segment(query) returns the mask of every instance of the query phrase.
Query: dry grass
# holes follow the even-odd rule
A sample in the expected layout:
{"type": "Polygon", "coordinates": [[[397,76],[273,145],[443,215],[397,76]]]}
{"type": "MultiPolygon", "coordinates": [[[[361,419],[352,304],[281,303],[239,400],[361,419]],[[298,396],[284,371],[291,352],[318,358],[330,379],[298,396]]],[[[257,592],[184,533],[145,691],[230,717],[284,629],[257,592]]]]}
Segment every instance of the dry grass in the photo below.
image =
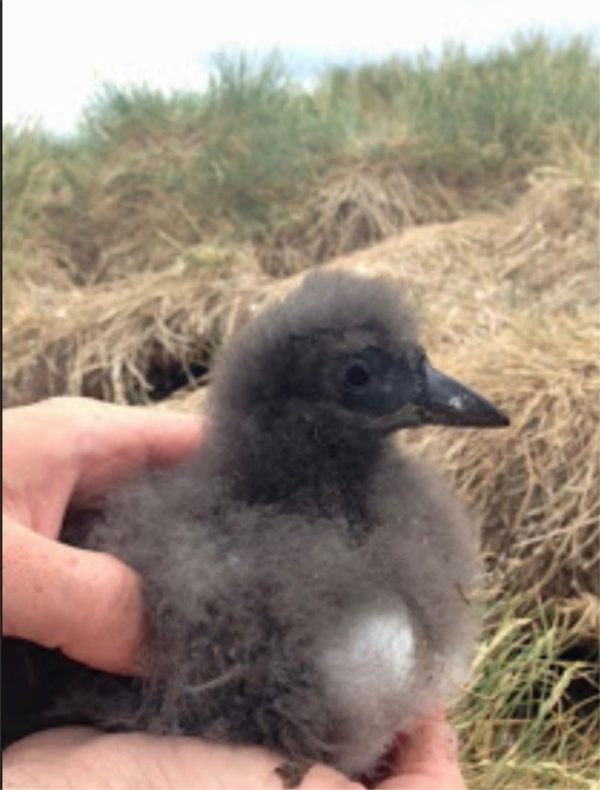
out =
{"type": "Polygon", "coordinates": [[[436,221],[449,221],[458,217],[466,198],[446,189],[433,177],[405,172],[393,159],[376,165],[366,164],[358,159],[331,173],[326,183],[320,185],[272,235],[258,252],[261,265],[265,271],[279,277],[291,275],[308,267],[373,245],[398,233],[403,229],[436,221]]]}
{"type": "Polygon", "coordinates": [[[580,309],[597,305],[600,299],[600,272],[598,264],[598,220],[600,191],[597,182],[588,183],[564,171],[535,171],[529,178],[530,188],[514,207],[500,211],[474,215],[455,222],[434,224],[406,229],[402,235],[364,251],[336,261],[336,265],[362,266],[366,272],[382,272],[403,280],[418,309],[429,342],[439,344],[442,334],[448,344],[458,344],[475,340],[483,334],[493,334],[506,325],[513,310],[521,308],[544,311],[577,313],[580,309]]]}
{"type": "Polygon", "coordinates": [[[191,366],[208,365],[215,349],[251,309],[262,276],[250,260],[236,260],[235,292],[230,292],[231,276],[220,262],[218,270],[191,262],[188,250],[187,260],[181,259],[168,269],[140,274],[127,284],[112,283],[57,292],[31,286],[25,299],[14,296],[4,328],[4,405],[14,405],[58,394],[80,394],[122,402],[143,402],[168,390],[170,375],[188,371],[192,380],[191,366]]]}

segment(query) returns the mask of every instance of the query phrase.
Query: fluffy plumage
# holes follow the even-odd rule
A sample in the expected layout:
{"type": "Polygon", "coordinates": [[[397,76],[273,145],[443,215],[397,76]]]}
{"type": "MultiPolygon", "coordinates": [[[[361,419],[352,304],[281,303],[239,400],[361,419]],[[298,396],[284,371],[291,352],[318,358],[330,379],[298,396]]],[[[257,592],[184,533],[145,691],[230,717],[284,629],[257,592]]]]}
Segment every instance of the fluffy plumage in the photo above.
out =
{"type": "Polygon", "coordinates": [[[103,727],[197,734],[219,741],[260,744],[279,751],[291,762],[326,761],[352,776],[371,771],[398,729],[410,729],[412,720],[467,676],[476,627],[467,596],[478,575],[476,536],[469,519],[450,491],[422,465],[401,455],[391,437],[394,430],[427,422],[503,425],[506,419],[478,396],[430,368],[418,344],[415,321],[395,288],[386,282],[337,273],[309,274],[301,288],[280,305],[266,310],[235,338],[214,369],[207,436],[194,460],[173,470],[152,473],[108,496],[102,515],[83,532],[66,531],[68,541],[115,554],[142,574],[152,625],[152,676],[146,681],[117,678],[86,670],[58,656],[47,658],[44,683],[52,700],[37,706],[52,721],[90,721],[103,727]]]}

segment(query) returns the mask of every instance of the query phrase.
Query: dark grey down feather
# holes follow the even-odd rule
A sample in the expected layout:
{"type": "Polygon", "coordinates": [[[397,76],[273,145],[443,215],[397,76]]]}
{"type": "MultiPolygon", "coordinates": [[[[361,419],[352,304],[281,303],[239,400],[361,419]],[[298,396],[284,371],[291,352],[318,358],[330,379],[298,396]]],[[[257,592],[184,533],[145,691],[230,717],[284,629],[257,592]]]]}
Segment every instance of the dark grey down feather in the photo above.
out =
{"type": "Polygon", "coordinates": [[[194,734],[227,743],[260,744],[278,751],[290,762],[325,761],[353,777],[371,771],[398,729],[404,729],[467,676],[475,635],[475,616],[467,598],[478,576],[477,541],[469,519],[452,494],[427,468],[399,452],[394,431],[426,423],[482,426],[507,424],[506,418],[476,394],[431,368],[418,343],[414,319],[391,283],[342,273],[320,272],[307,276],[302,286],[280,305],[267,309],[231,342],[214,370],[206,437],[194,459],[172,470],[156,472],[109,495],[101,515],[86,531],[66,533],[69,542],[115,554],[142,575],[151,621],[152,676],[146,681],[117,678],[80,668],[55,656],[58,666],[47,670],[46,721],[88,721],[106,728],[194,734]]]}

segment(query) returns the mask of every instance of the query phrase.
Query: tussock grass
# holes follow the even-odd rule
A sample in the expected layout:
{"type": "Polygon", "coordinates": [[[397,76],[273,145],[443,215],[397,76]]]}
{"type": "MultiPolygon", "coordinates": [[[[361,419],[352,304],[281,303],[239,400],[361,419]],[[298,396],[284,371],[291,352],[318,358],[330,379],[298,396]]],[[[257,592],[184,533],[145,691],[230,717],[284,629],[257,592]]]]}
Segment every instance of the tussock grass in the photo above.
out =
{"type": "Polygon", "coordinates": [[[511,46],[503,47],[478,58],[470,57],[462,46],[448,45],[438,63],[426,52],[414,62],[392,59],[379,65],[367,65],[356,70],[333,69],[325,82],[331,96],[357,104],[365,111],[388,121],[390,117],[401,121],[410,132],[407,136],[420,149],[411,151],[419,163],[450,179],[475,181],[493,176],[503,183],[525,173],[538,164],[557,125],[579,141],[589,132],[597,134],[597,74],[586,66],[590,61],[590,43],[575,37],[562,46],[553,46],[544,35],[516,36],[511,46]]]}
{"type": "Polygon", "coordinates": [[[64,253],[64,244],[55,239],[52,217],[52,207],[64,200],[64,194],[61,190],[63,166],[60,147],[51,137],[38,128],[25,129],[18,132],[9,127],[4,129],[2,149],[3,160],[2,177],[2,223],[3,273],[5,284],[22,275],[24,270],[35,272],[59,288],[71,282],[69,276],[64,276],[58,262],[64,253]]]}
{"type": "Polygon", "coordinates": [[[14,273],[57,265],[76,284],[115,280],[134,272],[169,267],[175,250],[206,243],[250,244],[266,272],[281,276],[373,243],[412,225],[458,218],[468,211],[509,202],[525,187],[525,176],[535,167],[552,165],[592,172],[598,165],[598,63],[590,43],[576,38],[557,45],[542,37],[528,37],[474,60],[458,47],[448,48],[440,62],[423,58],[326,72],[313,90],[298,86],[277,56],[255,64],[246,57],[218,59],[209,88],[203,93],[165,95],[144,88],[120,89],[108,86],[88,108],[76,137],[51,145],[41,133],[6,131],[4,210],[9,219],[5,248],[14,273]],[[42,248],[49,255],[30,254],[42,248]]]}

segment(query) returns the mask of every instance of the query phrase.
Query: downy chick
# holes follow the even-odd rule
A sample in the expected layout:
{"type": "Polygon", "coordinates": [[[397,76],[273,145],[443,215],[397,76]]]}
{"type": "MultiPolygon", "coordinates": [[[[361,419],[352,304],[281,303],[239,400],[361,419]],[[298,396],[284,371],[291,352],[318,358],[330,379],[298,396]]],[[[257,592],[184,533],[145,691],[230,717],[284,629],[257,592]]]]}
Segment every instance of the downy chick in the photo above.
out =
{"type": "Polygon", "coordinates": [[[292,764],[325,761],[352,777],[371,772],[399,729],[410,730],[411,723],[467,677],[477,623],[467,597],[478,576],[477,543],[470,519],[447,488],[425,466],[402,455],[392,438],[396,431],[428,424],[487,427],[507,425],[507,419],[489,402],[431,367],[418,340],[414,318],[391,282],[323,271],[307,275],[301,287],[282,303],[267,309],[233,339],[216,366],[211,387],[206,438],[194,460],[173,470],[152,473],[108,496],[102,515],[83,531],[66,530],[67,541],[115,554],[141,573],[151,621],[151,674],[146,680],[116,678],[83,668],[62,657],[48,657],[52,701],[37,722],[90,722],[107,728],[193,734],[228,743],[259,744],[278,751],[292,764]]]}

